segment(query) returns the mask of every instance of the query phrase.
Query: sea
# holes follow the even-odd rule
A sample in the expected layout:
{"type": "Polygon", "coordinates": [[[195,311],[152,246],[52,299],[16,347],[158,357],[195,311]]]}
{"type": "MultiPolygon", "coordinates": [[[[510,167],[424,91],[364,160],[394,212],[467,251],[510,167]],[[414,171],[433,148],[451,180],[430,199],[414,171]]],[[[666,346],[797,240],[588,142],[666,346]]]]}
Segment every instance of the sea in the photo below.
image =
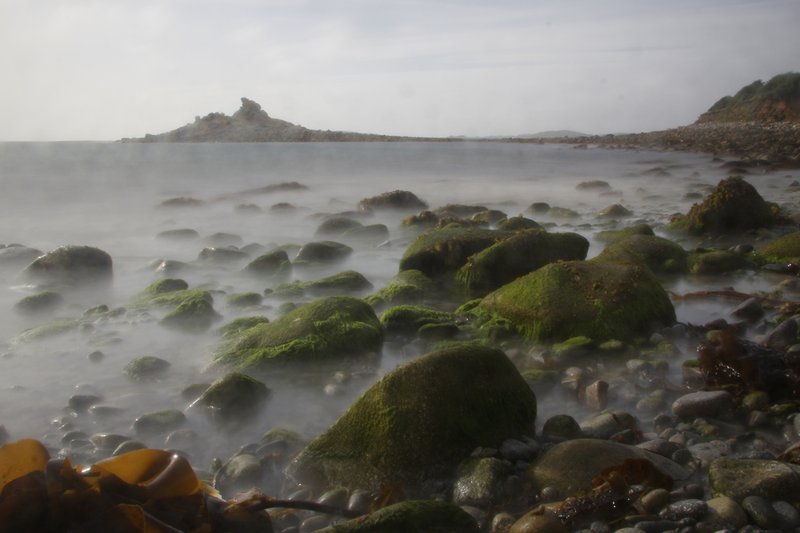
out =
{"type": "MultiPolygon", "coordinates": [[[[196,435],[191,448],[183,450],[197,467],[204,469],[215,456],[223,459],[272,428],[287,428],[313,439],[341,415],[354,399],[384,374],[421,354],[417,345],[387,344],[377,366],[270,373],[259,376],[272,391],[261,415],[236,430],[221,430],[193,408],[184,390],[190,385],[209,383],[223,374],[210,363],[220,341],[218,327],[240,316],[262,315],[272,320],[280,314],[282,301],[266,297],[260,307],[241,309],[226,304],[228,294],[270,291],[272,283],[243,276],[240,269],[258,254],[281,246],[293,251],[305,243],[325,239],[314,234],[325,217],[345,213],[365,224],[385,224],[391,233],[385,242],[356,246],[348,260],[325,269],[293,271],[294,279],[314,279],[345,270],[357,270],[379,290],[397,273],[401,256],[416,235],[400,224],[411,212],[358,213],[358,200],[395,190],[411,191],[433,208],[450,204],[478,205],[514,216],[522,214],[546,225],[549,231],[580,233],[590,240],[589,258],[603,250],[596,233],[637,223],[648,223],[662,236],[672,214],[684,213],[727,174],[721,160],[708,155],[552,144],[485,142],[150,144],[110,142],[61,142],[53,143],[0,143],[0,245],[18,244],[46,252],[63,245],[90,245],[108,252],[113,260],[113,282],[99,289],[65,291],[63,305],[46,316],[26,316],[16,311],[15,302],[40,290],[21,274],[24,264],[0,264],[0,423],[10,439],[37,438],[56,453],[69,454],[66,443],[77,435],[126,434],[152,447],[170,447],[163,437],[136,437],[131,424],[140,415],[166,409],[180,409],[188,415],[187,427],[196,435]],[[194,288],[210,289],[220,321],[206,333],[181,334],[158,325],[159,312],[133,314],[123,311],[147,285],[165,276],[156,267],[167,259],[187,264],[177,275],[194,288]],[[81,318],[86,310],[101,305],[120,310],[115,319],[104,319],[41,342],[20,342],[20,333],[58,318],[81,318]],[[159,380],[132,382],[123,371],[135,357],[157,356],[172,364],[159,380]],[[249,259],[212,265],[197,259],[204,247],[231,245],[250,253],[249,259]],[[554,218],[527,211],[534,201],[572,209],[578,217],[554,218]],[[95,395],[106,409],[77,413],[68,404],[74,395],[95,395]],[[193,228],[200,236],[183,242],[159,238],[161,231],[193,228]],[[614,204],[624,205],[633,215],[619,219],[603,218],[598,213],[614,204]],[[178,197],[198,200],[192,206],[164,207],[161,203],[178,197]],[[606,181],[607,189],[583,188],[581,182],[606,181]],[[273,186],[293,181],[305,187],[291,190],[273,186]],[[290,204],[290,209],[270,209],[277,204],[290,204]]],[[[727,287],[742,291],[767,290],[781,279],[746,273],[728,277],[684,277],[663,281],[676,294],[727,287]]],[[[798,170],[746,175],[762,196],[796,213],[800,195],[790,184],[800,177],[798,170]]],[[[726,315],[730,308],[715,301],[675,301],[679,322],[701,324],[726,315]]],[[[561,399],[541,394],[539,420],[567,409],[561,399]]],[[[682,240],[684,247],[715,245],[682,240]]],[[[756,246],[760,235],[746,236],[756,246]]]]}

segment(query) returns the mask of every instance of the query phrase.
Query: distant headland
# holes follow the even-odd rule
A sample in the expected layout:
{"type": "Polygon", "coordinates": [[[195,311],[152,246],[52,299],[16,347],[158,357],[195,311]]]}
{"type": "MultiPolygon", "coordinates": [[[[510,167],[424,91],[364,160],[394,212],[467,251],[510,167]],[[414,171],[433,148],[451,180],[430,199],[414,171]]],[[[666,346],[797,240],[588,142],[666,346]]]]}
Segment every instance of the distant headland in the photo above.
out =
{"type": "Polygon", "coordinates": [[[142,138],[125,138],[123,142],[165,143],[230,142],[397,142],[408,141],[449,142],[466,140],[496,142],[592,144],[625,148],[632,147],[726,154],[774,166],[800,166],[800,73],[783,73],[765,82],[758,80],[740,89],[735,95],[722,97],[691,125],[655,132],[589,136],[565,131],[507,137],[476,138],[456,137],[410,137],[311,129],[272,117],[253,100],[242,98],[240,108],[230,116],[218,112],[195,118],[194,122],[165,133],[146,135],[142,138]]]}

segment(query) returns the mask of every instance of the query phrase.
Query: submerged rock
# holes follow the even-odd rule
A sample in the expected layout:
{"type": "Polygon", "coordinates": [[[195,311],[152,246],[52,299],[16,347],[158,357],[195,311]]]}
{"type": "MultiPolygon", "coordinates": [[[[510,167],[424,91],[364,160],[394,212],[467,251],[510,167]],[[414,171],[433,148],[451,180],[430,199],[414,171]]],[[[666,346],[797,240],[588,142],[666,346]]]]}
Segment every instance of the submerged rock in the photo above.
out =
{"type": "Polygon", "coordinates": [[[193,240],[199,238],[199,234],[196,230],[189,228],[184,228],[180,229],[173,229],[160,232],[156,235],[157,238],[166,240],[177,241],[193,240]]]}
{"type": "Polygon", "coordinates": [[[97,248],[86,246],[76,246],[70,245],[60,247],[36,259],[26,267],[24,273],[30,278],[37,281],[57,283],[63,283],[69,285],[102,282],[108,282],[113,275],[112,259],[109,254],[97,248]]]}
{"type": "Polygon", "coordinates": [[[408,500],[388,506],[370,513],[366,517],[362,517],[319,530],[318,533],[404,533],[408,532],[451,533],[477,533],[481,531],[473,517],[461,508],[453,504],[434,500],[408,500]]]}
{"type": "Polygon", "coordinates": [[[528,338],[535,341],[562,341],[574,337],[585,336],[597,341],[630,339],[638,335],[648,335],[655,327],[669,325],[675,322],[675,311],[667,294],[649,270],[637,265],[594,261],[571,261],[549,264],[500,288],[486,296],[479,304],[478,310],[509,321],[528,338]]]}
{"type": "Polygon", "coordinates": [[[225,425],[241,422],[258,412],[271,393],[269,389],[259,380],[240,373],[230,373],[211,384],[192,405],[204,406],[214,422],[225,425]]]}
{"type": "Polygon", "coordinates": [[[796,501],[800,496],[800,466],[780,461],[771,460],[742,459],[722,457],[715,460],[710,464],[708,474],[709,484],[715,496],[724,495],[740,502],[747,496],[758,496],[771,500],[781,500],[796,501]]]}
{"type": "Polygon", "coordinates": [[[332,241],[321,241],[317,242],[310,242],[303,246],[299,251],[295,259],[296,262],[315,263],[328,263],[340,261],[349,256],[353,252],[352,248],[344,244],[332,241]]]}
{"type": "Polygon", "coordinates": [[[170,367],[171,363],[161,358],[153,356],[142,356],[131,361],[124,369],[124,374],[133,380],[142,381],[155,379],[163,375],[170,367]]]}
{"type": "Polygon", "coordinates": [[[288,474],[298,481],[315,486],[339,485],[375,490],[388,484],[399,483],[408,495],[419,492],[425,481],[452,474],[452,469],[477,446],[498,446],[507,438],[532,433],[536,414],[536,398],[515,367],[501,351],[477,345],[463,345],[427,354],[389,373],[363,394],[334,425],[310,443],[290,464],[288,474]]]}
{"type": "Polygon", "coordinates": [[[159,322],[163,326],[173,329],[181,330],[187,332],[202,332],[207,330],[211,327],[212,323],[220,318],[220,315],[214,310],[212,301],[200,295],[182,302],[173,310],[163,317],[159,322]]]}
{"type": "Polygon", "coordinates": [[[769,263],[796,263],[800,262],[800,232],[794,232],[782,236],[757,249],[757,254],[762,258],[762,262],[769,263]]]}
{"type": "Polygon", "coordinates": [[[274,363],[305,362],[322,362],[380,352],[383,338],[382,328],[372,308],[364,302],[351,297],[335,296],[314,301],[297,308],[272,322],[260,324],[246,330],[225,345],[215,356],[217,362],[243,368],[255,368],[274,363]]]}
{"type": "Polygon", "coordinates": [[[23,298],[14,305],[14,309],[18,312],[25,315],[33,315],[51,312],[63,304],[63,297],[58,293],[50,291],[44,291],[23,298]]]}
{"type": "Polygon", "coordinates": [[[288,274],[291,269],[291,264],[286,250],[279,249],[264,254],[258,257],[249,263],[244,268],[244,272],[253,275],[267,277],[288,274]]]}

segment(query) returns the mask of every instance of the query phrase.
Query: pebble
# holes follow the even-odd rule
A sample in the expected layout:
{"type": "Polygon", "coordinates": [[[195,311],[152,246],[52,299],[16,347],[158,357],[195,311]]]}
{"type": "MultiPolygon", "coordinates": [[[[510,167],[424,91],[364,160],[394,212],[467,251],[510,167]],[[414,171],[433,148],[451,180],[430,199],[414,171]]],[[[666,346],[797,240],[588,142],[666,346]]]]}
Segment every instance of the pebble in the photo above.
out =
{"type": "Polygon", "coordinates": [[[672,412],[677,416],[684,419],[693,419],[699,417],[714,417],[726,414],[733,408],[733,397],[728,391],[699,391],[684,395],[675,400],[672,405],[672,412]]]}
{"type": "Polygon", "coordinates": [[[712,527],[716,528],[727,527],[738,529],[744,526],[748,523],[748,516],[738,503],[734,500],[726,496],[719,496],[707,501],[708,513],[704,520],[708,524],[712,527]]]}
{"type": "Polygon", "coordinates": [[[785,501],[776,501],[771,504],[778,517],[778,521],[781,529],[788,530],[800,527],[800,511],[793,505],[785,501]]]}
{"type": "Polygon", "coordinates": [[[656,513],[667,505],[670,500],[670,494],[666,489],[658,488],[648,492],[641,497],[639,503],[643,512],[650,514],[656,513]]]}
{"type": "Polygon", "coordinates": [[[491,524],[491,533],[508,533],[515,521],[515,518],[510,514],[506,512],[500,512],[493,517],[491,524]]]}
{"type": "Polygon", "coordinates": [[[753,523],[761,528],[768,529],[778,528],[780,525],[780,517],[769,501],[763,497],[752,495],[746,497],[742,500],[741,505],[744,510],[748,515],[753,523]]]}
{"type": "Polygon", "coordinates": [[[501,445],[499,451],[500,456],[510,461],[514,462],[520,460],[524,460],[528,461],[536,457],[539,451],[539,446],[535,441],[525,442],[515,439],[506,439],[501,445]]]}
{"type": "Polygon", "coordinates": [[[687,499],[680,500],[670,504],[658,514],[662,519],[677,521],[687,518],[697,520],[706,515],[708,507],[705,501],[700,499],[687,499]]]}

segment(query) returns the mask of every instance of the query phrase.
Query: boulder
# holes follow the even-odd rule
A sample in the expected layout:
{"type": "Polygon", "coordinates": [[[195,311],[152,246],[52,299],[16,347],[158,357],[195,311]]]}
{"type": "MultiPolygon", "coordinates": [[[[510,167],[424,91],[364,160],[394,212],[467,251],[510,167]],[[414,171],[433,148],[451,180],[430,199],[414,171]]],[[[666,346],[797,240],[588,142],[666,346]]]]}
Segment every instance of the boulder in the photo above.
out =
{"type": "Polygon", "coordinates": [[[693,274],[706,275],[718,275],[746,268],[751,266],[744,255],[728,250],[703,250],[692,253],[689,258],[690,265],[690,269],[693,274]]]}
{"type": "Polygon", "coordinates": [[[680,245],[669,240],[652,235],[640,234],[633,234],[613,241],[594,259],[598,261],[620,262],[636,262],[647,266],[654,274],[678,274],[687,273],[689,269],[687,260],[688,254],[680,245]]]}
{"type": "Polygon", "coordinates": [[[531,229],[544,229],[540,224],[533,220],[522,216],[516,216],[497,222],[497,229],[504,231],[515,231],[531,229]]]}
{"type": "Polygon", "coordinates": [[[400,262],[400,271],[414,269],[432,278],[456,271],[464,265],[469,257],[487,248],[497,242],[512,235],[512,233],[485,229],[465,227],[447,227],[430,230],[420,235],[406,250],[400,262]]]}
{"type": "Polygon", "coordinates": [[[235,372],[226,375],[212,383],[192,405],[205,407],[212,420],[218,424],[227,425],[238,423],[244,421],[252,415],[257,413],[270,394],[269,389],[261,381],[240,373],[235,372]]]}
{"type": "Polygon", "coordinates": [[[161,358],[153,356],[142,356],[131,361],[123,370],[124,374],[133,380],[140,381],[154,380],[162,376],[170,367],[171,363],[161,358]]]}
{"type": "Polygon", "coordinates": [[[486,296],[478,306],[478,311],[509,321],[525,336],[534,341],[563,341],[572,337],[585,336],[599,342],[612,339],[625,340],[648,334],[656,327],[669,325],[675,322],[675,311],[667,294],[647,268],[633,264],[622,264],[599,261],[569,261],[549,264],[506,285],[486,296]]]}
{"type": "Polygon", "coordinates": [[[800,262],[800,232],[793,232],[782,236],[759,248],[756,253],[763,258],[763,262],[770,263],[795,263],[800,262]]]}
{"type": "Polygon", "coordinates": [[[189,333],[203,332],[209,329],[213,322],[221,318],[219,314],[214,310],[212,301],[200,295],[182,302],[159,321],[161,325],[171,329],[180,330],[189,333]]]}
{"type": "Polygon", "coordinates": [[[632,235],[648,235],[653,236],[654,234],[652,227],[647,224],[636,224],[619,229],[599,231],[595,236],[596,239],[601,242],[609,243],[623,239],[632,235]]]}
{"type": "Polygon", "coordinates": [[[352,248],[344,244],[332,241],[320,241],[318,242],[311,242],[301,247],[295,259],[296,262],[315,263],[327,263],[340,261],[349,256],[353,252],[352,248]]]}
{"type": "Polygon", "coordinates": [[[343,296],[335,296],[317,300],[299,307],[272,322],[259,324],[245,330],[224,345],[215,355],[216,362],[242,368],[256,368],[275,363],[289,363],[320,362],[377,353],[381,348],[383,337],[381,325],[371,307],[361,300],[343,296]]]}
{"type": "Polygon", "coordinates": [[[416,304],[420,303],[434,294],[436,286],[433,281],[424,274],[418,270],[411,269],[399,272],[387,285],[365,299],[368,303],[377,309],[393,305],[410,304],[416,304]]]}
{"type": "Polygon", "coordinates": [[[352,229],[364,227],[360,222],[359,222],[346,217],[336,216],[324,220],[318,227],[315,232],[315,236],[340,236],[345,232],[352,229]]]}
{"type": "Polygon", "coordinates": [[[219,264],[234,263],[242,261],[248,258],[248,254],[240,250],[234,246],[229,246],[225,247],[208,247],[203,249],[198,255],[198,260],[201,261],[210,263],[219,264]]]}
{"type": "Polygon", "coordinates": [[[264,316],[259,315],[257,316],[248,316],[236,318],[223,326],[219,328],[219,332],[224,339],[231,339],[247,329],[251,328],[257,325],[264,324],[269,322],[268,318],[264,316]]]}
{"type": "Polygon", "coordinates": [[[372,224],[349,229],[341,234],[341,239],[347,242],[356,243],[375,246],[388,240],[390,236],[389,228],[384,224],[372,224]]]}
{"type": "Polygon", "coordinates": [[[25,266],[44,254],[40,250],[20,245],[10,245],[0,249],[0,268],[19,268],[25,266]]]}
{"type": "Polygon", "coordinates": [[[485,294],[545,265],[560,260],[584,260],[590,246],[587,239],[575,233],[550,233],[536,229],[520,231],[501,241],[494,244],[470,257],[456,274],[457,279],[471,291],[485,294]]]}
{"type": "Polygon", "coordinates": [[[156,238],[173,241],[180,241],[193,240],[199,238],[199,234],[196,230],[189,228],[184,228],[180,229],[173,229],[160,232],[156,235],[156,238]]]}
{"type": "Polygon", "coordinates": [[[688,478],[690,473],[678,464],[666,458],[639,448],[607,440],[580,438],[566,441],[555,445],[535,460],[526,472],[526,476],[536,491],[546,487],[553,487],[562,498],[592,489],[592,481],[603,469],[620,465],[627,459],[647,459],[659,473],[675,482],[688,478]]]}
{"type": "Polygon", "coordinates": [[[31,295],[27,296],[19,300],[14,306],[15,311],[25,315],[34,315],[48,313],[53,311],[64,303],[63,297],[58,293],[50,291],[44,291],[31,295]]]}
{"type": "Polygon", "coordinates": [[[323,278],[303,283],[302,288],[307,292],[314,295],[327,295],[347,293],[355,293],[367,291],[374,287],[361,273],[355,271],[349,270],[323,278]]]}
{"type": "Polygon", "coordinates": [[[113,274],[112,259],[109,254],[97,248],[86,246],[76,246],[70,245],[60,247],[36,259],[26,267],[24,273],[31,279],[37,281],[71,285],[101,282],[108,282],[113,274]]]}
{"type": "Polygon", "coordinates": [[[477,446],[498,447],[506,438],[532,433],[536,414],[536,398],[511,361],[499,350],[473,344],[454,347],[430,353],[392,371],[367,390],[329,429],[310,443],[292,462],[286,472],[298,482],[315,486],[339,485],[374,490],[389,484],[400,483],[408,495],[420,492],[425,481],[452,475],[453,469],[477,446]]]}
{"type": "Polygon", "coordinates": [[[362,199],[358,203],[358,209],[363,211],[382,210],[422,210],[428,207],[427,203],[419,199],[416,195],[409,191],[395,190],[396,191],[386,192],[379,195],[362,199]]]}
{"type": "Polygon", "coordinates": [[[735,233],[747,230],[773,226],[779,222],[779,209],[776,205],[766,202],[752,185],[747,182],[740,176],[732,176],[721,181],[701,203],[693,205],[687,214],[674,218],[670,223],[671,227],[693,235],[735,233]]]}
{"type": "Polygon", "coordinates": [[[457,470],[453,486],[453,502],[459,505],[469,505],[484,508],[488,508],[501,502],[504,496],[504,483],[507,477],[513,473],[513,467],[511,463],[494,457],[485,457],[481,458],[471,458],[462,463],[457,470]]]}
{"type": "Polygon", "coordinates": [[[246,265],[242,271],[257,276],[268,277],[280,274],[287,274],[291,269],[291,264],[288,255],[285,250],[279,249],[264,254],[258,257],[246,265]]]}
{"type": "Polygon", "coordinates": [[[746,496],[760,496],[772,501],[779,500],[795,501],[800,498],[800,466],[793,464],[775,460],[740,459],[726,457],[722,457],[713,461],[709,466],[708,476],[709,484],[715,496],[725,495],[740,503],[746,496]]]}
{"type": "Polygon", "coordinates": [[[416,335],[420,328],[432,324],[454,324],[455,320],[455,316],[451,313],[435,310],[427,307],[412,305],[401,305],[390,308],[381,315],[380,319],[385,331],[388,336],[394,336],[407,337],[416,335]]]}
{"type": "Polygon", "coordinates": [[[450,503],[434,500],[409,500],[391,505],[370,513],[366,516],[318,530],[318,533],[406,533],[410,532],[429,533],[477,533],[481,531],[474,518],[460,507],[450,503]]]}

